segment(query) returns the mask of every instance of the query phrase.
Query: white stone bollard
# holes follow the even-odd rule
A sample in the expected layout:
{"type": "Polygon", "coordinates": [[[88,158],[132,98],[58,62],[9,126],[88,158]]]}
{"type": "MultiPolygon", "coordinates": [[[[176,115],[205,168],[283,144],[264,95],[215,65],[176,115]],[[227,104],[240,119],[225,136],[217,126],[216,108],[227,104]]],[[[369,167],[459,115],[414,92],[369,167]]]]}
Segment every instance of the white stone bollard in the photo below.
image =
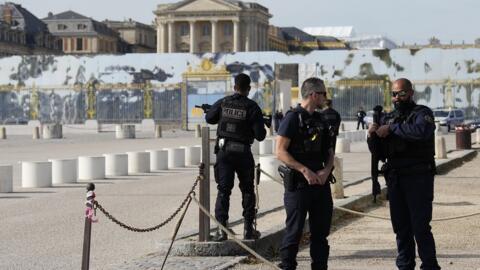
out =
{"type": "Polygon", "coordinates": [[[104,154],[105,160],[105,175],[108,176],[124,176],[128,175],[128,155],[126,154],[104,154]]]}
{"type": "Polygon", "coordinates": [[[271,139],[272,143],[272,154],[276,154],[276,137],[272,137],[271,139]]]}
{"type": "Polygon", "coordinates": [[[435,133],[436,136],[444,135],[448,133],[448,127],[446,126],[440,126],[439,122],[435,123],[436,128],[435,133]]]}
{"type": "MultiPolygon", "coordinates": [[[[282,164],[275,156],[269,155],[271,156],[263,156],[259,157],[260,168],[267,173],[273,177],[278,180],[281,180],[280,174],[278,172],[278,166],[282,164]]],[[[262,173],[261,173],[260,177],[260,181],[273,181],[271,178],[262,173]]]]}
{"type": "Polygon", "coordinates": [[[344,123],[341,123],[340,126],[340,131],[345,131],[345,127],[344,123]]]}
{"type": "Polygon", "coordinates": [[[48,159],[52,164],[52,184],[56,184],[75,183],[77,180],[77,159],[48,159]]]}
{"type": "Polygon", "coordinates": [[[4,127],[0,127],[0,139],[7,139],[7,135],[6,128],[4,127]]]}
{"type": "Polygon", "coordinates": [[[13,166],[11,165],[0,165],[0,193],[8,193],[13,192],[13,166]]]}
{"type": "Polygon", "coordinates": [[[185,150],[185,165],[188,166],[195,166],[200,164],[201,158],[201,147],[195,146],[181,146],[180,148],[186,149],[185,150]]]}
{"type": "Polygon", "coordinates": [[[267,138],[265,139],[259,143],[259,154],[262,155],[270,155],[273,153],[272,148],[273,144],[271,139],[269,138],[267,138]]]}
{"type": "Polygon", "coordinates": [[[80,156],[78,159],[78,180],[88,180],[101,179],[105,179],[105,156],[80,156]]]}
{"type": "Polygon", "coordinates": [[[253,155],[259,155],[259,142],[256,140],[254,140],[253,144],[251,146],[251,151],[253,155]]]}
{"type": "Polygon", "coordinates": [[[210,144],[210,164],[215,164],[216,162],[215,145],[217,143],[213,142],[211,143],[210,144]]]}
{"type": "Polygon", "coordinates": [[[336,146],[335,151],[337,153],[349,153],[350,151],[350,140],[348,139],[341,138],[337,138],[336,146]]]}
{"type": "Polygon", "coordinates": [[[476,131],[476,143],[479,144],[480,144],[480,129],[479,127],[476,131]]]}
{"type": "Polygon", "coordinates": [[[150,171],[150,153],[146,152],[127,152],[128,158],[128,174],[149,173],[150,171]]]}
{"type": "Polygon", "coordinates": [[[446,159],[447,157],[446,145],[445,138],[442,136],[435,136],[435,158],[438,159],[446,159]]]}
{"type": "Polygon", "coordinates": [[[42,135],[43,139],[59,139],[63,138],[63,134],[62,125],[60,124],[44,124],[46,125],[42,125],[42,135]]]}
{"type": "Polygon", "coordinates": [[[117,124],[115,127],[116,132],[115,133],[116,139],[134,139],[135,137],[135,125],[131,124],[117,124]]]}
{"type": "Polygon", "coordinates": [[[150,170],[152,171],[167,170],[168,168],[168,151],[166,150],[148,150],[146,151],[150,153],[150,170]]]}
{"type": "Polygon", "coordinates": [[[35,139],[40,139],[40,129],[38,126],[33,128],[32,138],[35,139]]]}
{"type": "Polygon", "coordinates": [[[162,136],[162,130],[161,125],[157,124],[155,126],[155,138],[161,138],[162,136]]]}
{"type": "Polygon", "coordinates": [[[334,157],[334,168],[333,175],[336,179],[336,183],[332,184],[331,185],[333,198],[337,199],[341,199],[345,197],[344,195],[343,180],[343,159],[338,157],[334,157]]]}
{"type": "Polygon", "coordinates": [[[52,185],[52,167],[50,162],[27,162],[25,161],[21,163],[22,179],[22,188],[30,188],[51,187],[52,185]]]}
{"type": "Polygon", "coordinates": [[[185,149],[181,148],[166,148],[166,149],[168,152],[168,168],[174,168],[181,167],[185,167],[185,149]]]}

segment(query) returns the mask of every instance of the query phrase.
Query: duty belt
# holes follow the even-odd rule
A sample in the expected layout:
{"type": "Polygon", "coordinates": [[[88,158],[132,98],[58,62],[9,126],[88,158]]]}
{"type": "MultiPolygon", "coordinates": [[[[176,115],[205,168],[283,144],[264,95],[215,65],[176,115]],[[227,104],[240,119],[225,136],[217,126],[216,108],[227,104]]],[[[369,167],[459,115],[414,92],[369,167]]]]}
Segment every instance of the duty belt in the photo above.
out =
{"type": "Polygon", "coordinates": [[[244,143],[233,141],[224,138],[220,138],[218,142],[219,149],[226,152],[246,153],[250,151],[250,145],[244,143]]]}

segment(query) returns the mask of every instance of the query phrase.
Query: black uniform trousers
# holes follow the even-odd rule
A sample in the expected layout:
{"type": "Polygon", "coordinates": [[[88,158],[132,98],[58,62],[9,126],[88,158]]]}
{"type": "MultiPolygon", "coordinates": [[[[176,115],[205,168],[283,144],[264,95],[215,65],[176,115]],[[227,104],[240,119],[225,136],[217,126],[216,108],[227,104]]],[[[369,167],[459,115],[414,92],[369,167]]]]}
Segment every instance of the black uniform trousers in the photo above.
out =
{"type": "Polygon", "coordinates": [[[255,216],[255,204],[254,179],[254,160],[251,151],[241,152],[227,152],[223,150],[219,150],[217,154],[217,158],[214,170],[218,193],[217,195],[215,207],[215,215],[216,219],[223,223],[227,222],[229,218],[228,211],[229,213],[230,198],[231,192],[234,186],[234,175],[236,172],[239,180],[239,187],[242,193],[243,216],[246,223],[252,223],[255,216]]]}
{"type": "Polygon", "coordinates": [[[388,197],[390,204],[390,212],[393,229],[396,235],[397,248],[398,252],[396,263],[399,270],[413,270],[415,267],[415,242],[417,243],[419,256],[422,262],[420,269],[429,270],[435,270],[440,269],[436,257],[435,242],[431,230],[430,224],[432,217],[432,206],[434,190],[434,175],[430,172],[426,172],[414,174],[400,175],[395,172],[389,172],[387,177],[388,197]]]}
{"type": "Polygon", "coordinates": [[[310,255],[312,259],[311,269],[320,270],[327,269],[329,252],[329,247],[327,237],[330,231],[333,207],[333,202],[329,182],[324,185],[309,186],[293,191],[285,191],[284,196],[284,203],[286,211],[286,226],[284,238],[280,249],[281,265],[281,269],[296,269],[297,263],[296,258],[299,248],[299,244],[303,233],[307,212],[309,217],[310,239],[310,255]]]}

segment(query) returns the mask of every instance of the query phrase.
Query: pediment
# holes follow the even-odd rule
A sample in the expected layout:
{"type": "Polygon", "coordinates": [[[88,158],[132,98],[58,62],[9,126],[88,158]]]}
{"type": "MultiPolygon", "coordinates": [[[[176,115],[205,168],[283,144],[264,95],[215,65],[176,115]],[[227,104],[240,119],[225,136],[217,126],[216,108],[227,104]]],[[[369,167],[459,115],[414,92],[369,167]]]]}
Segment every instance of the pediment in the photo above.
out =
{"type": "Polygon", "coordinates": [[[238,11],[242,9],[226,1],[220,0],[187,0],[180,3],[174,7],[172,7],[172,11],[177,12],[188,12],[209,11],[238,11]]]}

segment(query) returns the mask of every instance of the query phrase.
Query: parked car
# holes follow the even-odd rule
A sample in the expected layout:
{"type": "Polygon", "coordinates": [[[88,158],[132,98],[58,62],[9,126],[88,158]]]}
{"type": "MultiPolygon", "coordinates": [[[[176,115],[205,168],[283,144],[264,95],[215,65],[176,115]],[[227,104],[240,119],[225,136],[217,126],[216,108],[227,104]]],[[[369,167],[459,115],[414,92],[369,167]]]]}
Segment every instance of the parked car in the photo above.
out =
{"type": "Polygon", "coordinates": [[[476,131],[475,130],[480,128],[480,118],[478,118],[476,119],[471,121],[466,124],[470,127],[470,128],[472,131],[476,131]]]}
{"type": "Polygon", "coordinates": [[[434,112],[435,122],[437,122],[442,126],[447,126],[448,131],[455,128],[455,125],[463,124],[463,123],[465,119],[465,114],[463,110],[457,109],[436,109],[432,111],[434,112]]]}

